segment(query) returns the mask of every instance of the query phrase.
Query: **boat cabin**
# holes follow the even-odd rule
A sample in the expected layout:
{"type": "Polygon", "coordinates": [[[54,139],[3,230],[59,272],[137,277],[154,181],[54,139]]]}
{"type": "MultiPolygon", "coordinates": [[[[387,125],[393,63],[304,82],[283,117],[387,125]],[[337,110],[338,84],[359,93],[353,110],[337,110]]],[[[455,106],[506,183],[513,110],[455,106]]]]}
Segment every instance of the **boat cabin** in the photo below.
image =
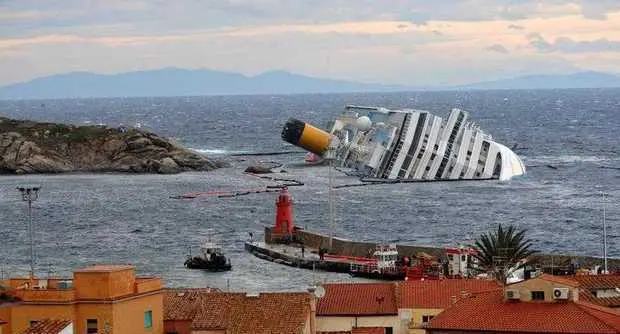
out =
{"type": "Polygon", "coordinates": [[[222,254],[222,250],[221,247],[220,247],[215,244],[211,242],[206,242],[201,245],[200,250],[201,254],[203,258],[209,260],[213,256],[222,254]]]}
{"type": "Polygon", "coordinates": [[[376,245],[376,249],[373,254],[373,258],[377,260],[377,267],[380,271],[386,268],[395,268],[397,264],[398,258],[398,252],[395,244],[388,244],[390,245],[382,244],[376,245]]]}

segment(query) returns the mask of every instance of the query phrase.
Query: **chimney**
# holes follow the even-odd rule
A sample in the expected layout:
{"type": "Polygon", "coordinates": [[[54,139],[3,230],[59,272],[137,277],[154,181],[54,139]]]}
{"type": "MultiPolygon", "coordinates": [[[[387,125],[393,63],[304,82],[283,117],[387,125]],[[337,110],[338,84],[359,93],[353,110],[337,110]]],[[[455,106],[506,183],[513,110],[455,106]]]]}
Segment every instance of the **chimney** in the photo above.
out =
{"type": "Polygon", "coordinates": [[[260,293],[258,292],[247,292],[246,294],[246,298],[258,298],[260,297],[260,293]]]}
{"type": "Polygon", "coordinates": [[[311,301],[310,325],[310,333],[316,333],[316,298],[312,297],[310,303],[311,301]]]}
{"type": "Polygon", "coordinates": [[[571,292],[572,294],[572,298],[574,302],[578,302],[579,300],[579,295],[580,293],[579,288],[573,288],[571,292]]]}

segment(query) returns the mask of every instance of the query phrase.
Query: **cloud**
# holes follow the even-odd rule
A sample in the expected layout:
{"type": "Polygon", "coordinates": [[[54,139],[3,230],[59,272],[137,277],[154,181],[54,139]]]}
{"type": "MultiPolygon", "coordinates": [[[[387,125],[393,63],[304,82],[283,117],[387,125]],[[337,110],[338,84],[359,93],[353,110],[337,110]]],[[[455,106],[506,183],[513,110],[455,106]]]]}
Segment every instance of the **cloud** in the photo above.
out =
{"type": "Polygon", "coordinates": [[[0,0],[0,80],[1,84],[48,74],[79,70],[109,73],[171,66],[228,70],[250,74],[272,69],[282,69],[316,76],[404,84],[443,82],[455,83],[491,79],[496,76],[570,70],[577,64],[586,68],[600,59],[608,67],[620,71],[620,64],[609,57],[620,39],[620,0],[450,0],[434,1],[398,0],[324,0],[302,1],[278,0],[181,0],[175,1],[153,0],[54,0],[0,0]],[[462,62],[454,62],[457,52],[462,62]],[[541,33],[525,35],[533,30],[541,33]]]}
{"type": "Polygon", "coordinates": [[[525,30],[525,27],[515,24],[510,24],[508,27],[509,30],[525,30]]]}
{"type": "Polygon", "coordinates": [[[535,49],[539,52],[544,53],[556,52],[563,53],[592,53],[615,52],[620,52],[620,41],[615,41],[603,38],[592,40],[586,40],[578,41],[568,37],[558,37],[552,42],[547,41],[538,33],[528,35],[529,46],[535,49]]]}
{"type": "Polygon", "coordinates": [[[494,52],[502,54],[509,54],[509,51],[503,46],[499,44],[495,44],[485,48],[486,51],[494,52]]]}
{"type": "Polygon", "coordinates": [[[419,25],[432,21],[483,21],[562,17],[568,15],[582,15],[599,18],[620,10],[620,0],[548,0],[544,2],[537,0],[455,0],[429,1],[403,0],[370,1],[352,0],[322,0],[306,1],[272,0],[147,1],[141,0],[60,0],[56,1],[34,0],[6,1],[0,8],[0,17],[19,18],[18,22],[2,20],[0,34],[7,36],[58,33],[57,27],[73,27],[77,29],[84,26],[132,23],[135,34],[174,33],[191,30],[231,27],[242,25],[274,25],[372,21],[404,21],[419,25]]]}

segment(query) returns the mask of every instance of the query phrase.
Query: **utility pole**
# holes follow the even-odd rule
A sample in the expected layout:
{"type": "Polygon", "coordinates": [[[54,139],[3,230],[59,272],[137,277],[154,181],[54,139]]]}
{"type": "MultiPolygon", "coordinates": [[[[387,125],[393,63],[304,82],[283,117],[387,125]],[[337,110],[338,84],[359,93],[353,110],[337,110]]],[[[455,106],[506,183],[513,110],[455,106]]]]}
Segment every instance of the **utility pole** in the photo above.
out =
{"type": "Polygon", "coordinates": [[[20,192],[22,197],[22,201],[28,202],[28,221],[29,225],[30,245],[30,287],[32,288],[34,277],[34,230],[32,222],[32,202],[38,200],[38,193],[41,187],[37,185],[30,185],[26,186],[18,186],[17,188],[20,192]]]}

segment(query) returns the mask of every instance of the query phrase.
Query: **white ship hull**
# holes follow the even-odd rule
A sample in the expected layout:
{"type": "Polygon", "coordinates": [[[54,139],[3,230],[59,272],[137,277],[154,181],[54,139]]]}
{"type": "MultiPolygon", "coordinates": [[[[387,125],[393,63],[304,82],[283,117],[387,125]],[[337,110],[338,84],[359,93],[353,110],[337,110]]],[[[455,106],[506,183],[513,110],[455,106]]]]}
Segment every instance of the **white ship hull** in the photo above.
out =
{"type": "MultiPolygon", "coordinates": [[[[335,121],[329,133],[328,145],[335,149],[335,165],[355,169],[361,176],[384,179],[441,180],[454,180],[491,179],[508,180],[513,177],[525,174],[525,167],[519,156],[505,146],[494,141],[491,136],[479,129],[477,125],[469,120],[469,113],[459,109],[453,109],[445,120],[426,111],[413,109],[393,110],[382,108],[354,106],[347,106],[344,111],[335,121]]],[[[297,120],[290,120],[281,134],[283,138],[318,155],[325,155],[327,148],[312,142],[316,138],[322,139],[315,128],[297,120]],[[314,138],[304,133],[308,127],[315,130],[308,130],[314,138]]]]}

